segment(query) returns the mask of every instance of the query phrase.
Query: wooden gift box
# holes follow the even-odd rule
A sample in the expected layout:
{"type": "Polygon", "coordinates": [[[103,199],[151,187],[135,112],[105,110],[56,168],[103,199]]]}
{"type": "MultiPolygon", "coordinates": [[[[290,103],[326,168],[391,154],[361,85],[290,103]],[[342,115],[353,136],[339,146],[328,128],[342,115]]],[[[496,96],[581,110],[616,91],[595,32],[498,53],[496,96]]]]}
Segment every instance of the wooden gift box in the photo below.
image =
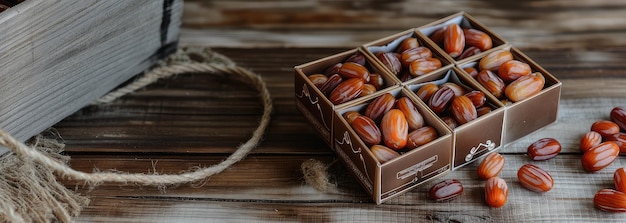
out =
{"type": "Polygon", "coordinates": [[[295,67],[295,95],[297,107],[351,171],[377,204],[381,203],[423,183],[436,178],[479,159],[530,133],[556,121],[561,88],[561,83],[551,74],[465,12],[461,12],[429,24],[392,35],[364,44],[357,48],[340,54],[334,55],[295,67]],[[395,96],[406,96],[412,99],[429,124],[437,128],[440,137],[429,143],[407,152],[392,160],[382,163],[375,158],[362,139],[358,137],[342,115],[349,111],[362,111],[365,106],[383,93],[390,93],[395,96]],[[533,70],[542,73],[546,81],[543,90],[531,97],[514,103],[506,104],[491,94],[461,68],[472,66],[486,55],[497,50],[509,50],[517,60],[527,62],[533,70]],[[340,62],[357,52],[365,55],[370,68],[383,75],[386,82],[385,87],[374,94],[358,98],[339,105],[333,105],[313,84],[307,77],[315,73],[322,73],[330,66],[340,62]],[[415,93],[423,85],[431,82],[439,84],[446,82],[453,82],[468,90],[477,90],[486,94],[490,112],[474,120],[452,129],[443,122],[415,93]],[[389,51],[397,46],[398,42],[407,37],[416,37],[421,45],[428,47],[442,63],[442,67],[424,75],[403,81],[389,71],[376,56],[376,52],[389,51]],[[476,28],[490,35],[493,41],[493,48],[473,56],[457,61],[448,55],[428,37],[434,30],[450,23],[458,23],[464,28],[476,28]]]}
{"type": "Polygon", "coordinates": [[[117,86],[149,68],[159,59],[163,58],[176,50],[182,13],[182,0],[173,0],[101,1],[95,0],[65,1],[27,0],[0,13],[0,79],[0,127],[18,139],[23,141],[49,127],[105,94],[117,86]]]}

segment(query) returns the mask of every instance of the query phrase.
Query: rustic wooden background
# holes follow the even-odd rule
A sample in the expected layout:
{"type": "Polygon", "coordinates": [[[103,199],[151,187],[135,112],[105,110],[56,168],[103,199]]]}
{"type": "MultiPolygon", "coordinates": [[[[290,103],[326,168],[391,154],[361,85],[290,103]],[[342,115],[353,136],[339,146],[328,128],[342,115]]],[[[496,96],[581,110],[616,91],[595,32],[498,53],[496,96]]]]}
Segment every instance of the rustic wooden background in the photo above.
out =
{"type": "MultiPolygon", "coordinates": [[[[330,222],[341,221],[364,222],[547,222],[578,221],[622,222],[626,215],[601,212],[593,207],[592,197],[598,189],[612,187],[612,172],[626,163],[626,158],[621,157],[608,168],[594,174],[585,173],[581,167],[578,140],[595,120],[607,119],[611,107],[626,105],[626,2],[617,0],[479,1],[425,1],[413,0],[377,1],[317,1],[313,0],[235,1],[190,0],[185,2],[181,45],[209,46],[263,76],[271,91],[275,107],[272,122],[262,144],[245,159],[226,171],[200,184],[163,188],[111,185],[107,184],[91,189],[69,181],[67,185],[92,198],[92,202],[76,220],[86,222],[200,222],[219,221],[242,222],[330,222]],[[476,163],[444,176],[458,179],[466,186],[463,196],[450,202],[436,203],[427,198],[426,192],[433,181],[380,205],[375,205],[328,147],[321,141],[295,108],[293,94],[293,66],[350,49],[367,42],[439,19],[459,11],[466,11],[534,59],[564,83],[558,122],[502,148],[507,162],[501,176],[509,183],[510,193],[507,205],[497,209],[487,207],[483,201],[483,182],[475,176],[476,163]],[[525,163],[535,163],[550,172],[555,180],[555,187],[547,193],[537,194],[521,188],[516,178],[516,170],[525,163]],[[338,192],[330,193],[319,192],[304,183],[299,165],[310,157],[328,163],[331,179],[337,184],[338,192]],[[562,153],[554,159],[543,162],[531,162],[525,155],[526,146],[542,137],[556,137],[563,145],[562,153]]],[[[175,173],[218,163],[249,137],[260,116],[261,106],[254,91],[230,80],[196,75],[183,75],[162,81],[107,105],[87,107],[54,126],[67,144],[72,167],[85,171],[100,169],[150,173],[175,173]]]]}

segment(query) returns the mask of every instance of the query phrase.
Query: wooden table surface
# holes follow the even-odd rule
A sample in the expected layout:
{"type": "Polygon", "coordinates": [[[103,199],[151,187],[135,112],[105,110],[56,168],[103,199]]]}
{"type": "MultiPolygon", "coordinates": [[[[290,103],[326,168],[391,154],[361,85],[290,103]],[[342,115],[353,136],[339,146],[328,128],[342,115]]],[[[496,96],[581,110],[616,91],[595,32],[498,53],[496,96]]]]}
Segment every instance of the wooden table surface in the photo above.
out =
{"type": "MultiPolygon", "coordinates": [[[[197,184],[163,188],[107,184],[89,188],[67,181],[68,188],[76,188],[92,200],[76,220],[82,222],[334,222],[560,222],[567,221],[624,222],[626,215],[602,212],[594,208],[592,198],[598,189],[613,187],[612,174],[615,169],[626,165],[626,157],[621,156],[608,168],[593,174],[583,171],[580,161],[579,139],[595,121],[606,119],[612,107],[626,105],[626,2],[614,0],[592,1],[373,1],[195,1],[186,1],[181,44],[209,46],[262,76],[271,91],[275,110],[262,144],[243,160],[222,173],[197,184]],[[558,121],[501,149],[506,161],[501,177],[508,182],[510,190],[507,204],[501,208],[489,208],[483,201],[483,181],[476,177],[476,162],[379,205],[375,204],[333,152],[314,134],[314,130],[295,108],[293,88],[293,66],[344,51],[400,31],[419,26],[462,10],[468,12],[536,61],[563,82],[558,121]],[[555,183],[553,190],[543,194],[531,192],[521,187],[516,176],[517,168],[526,163],[533,163],[552,173],[555,183]],[[329,165],[329,175],[339,190],[331,193],[320,192],[305,183],[299,166],[311,157],[329,165]],[[527,145],[543,137],[553,137],[561,142],[563,149],[556,158],[542,162],[533,162],[525,154],[527,145]],[[453,201],[437,203],[428,198],[427,189],[441,179],[459,179],[465,187],[463,195],[453,201]]],[[[249,138],[260,117],[261,107],[255,92],[231,80],[200,75],[182,75],[159,82],[107,105],[87,107],[54,126],[67,144],[66,151],[71,157],[71,167],[84,171],[115,169],[120,171],[151,173],[177,173],[215,164],[226,158],[241,143],[249,138]]]]}

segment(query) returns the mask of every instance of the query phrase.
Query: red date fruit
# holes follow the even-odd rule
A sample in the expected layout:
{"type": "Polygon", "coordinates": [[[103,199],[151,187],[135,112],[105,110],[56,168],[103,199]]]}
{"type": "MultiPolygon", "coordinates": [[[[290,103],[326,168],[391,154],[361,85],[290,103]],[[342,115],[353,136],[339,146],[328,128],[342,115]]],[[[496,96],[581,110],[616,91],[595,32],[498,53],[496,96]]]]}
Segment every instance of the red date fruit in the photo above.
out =
{"type": "Polygon", "coordinates": [[[382,75],[375,73],[371,73],[370,76],[370,81],[367,83],[372,85],[377,89],[375,90],[380,90],[384,85],[384,80],[382,76],[382,75]]]}
{"type": "Polygon", "coordinates": [[[554,182],[552,176],[546,171],[533,164],[525,164],[518,170],[517,175],[521,185],[529,190],[536,192],[546,192],[552,189],[554,182]]]}
{"type": "Polygon", "coordinates": [[[314,86],[318,88],[318,89],[324,85],[328,79],[328,76],[327,76],[323,74],[312,74],[314,75],[309,75],[308,78],[314,85],[314,86]]]}
{"type": "Polygon", "coordinates": [[[462,54],[457,58],[457,60],[461,60],[472,56],[478,54],[482,52],[480,49],[474,46],[471,46],[464,50],[462,54]]]}
{"type": "Polygon", "coordinates": [[[341,63],[336,63],[336,64],[327,68],[324,73],[325,75],[330,76],[336,74],[338,74],[340,69],[341,68],[343,64],[341,63]]]}
{"type": "Polygon", "coordinates": [[[626,109],[625,109],[622,107],[616,107],[611,110],[610,115],[611,120],[614,122],[618,125],[619,125],[622,131],[626,131],[626,109]]]}
{"type": "Polygon", "coordinates": [[[419,76],[423,75],[440,68],[442,67],[442,64],[440,60],[436,58],[428,58],[426,59],[415,60],[409,64],[409,73],[413,76],[419,76]]]}
{"type": "Polygon", "coordinates": [[[360,64],[352,62],[345,62],[341,67],[338,72],[338,74],[342,76],[345,79],[355,78],[359,78],[365,83],[369,82],[369,77],[370,73],[366,67],[360,64]]]}
{"type": "Polygon", "coordinates": [[[499,77],[504,81],[508,83],[514,81],[523,76],[531,74],[531,70],[530,66],[526,63],[516,60],[511,60],[505,62],[499,67],[498,72],[499,77]]]}
{"type": "Polygon", "coordinates": [[[457,127],[458,127],[458,124],[454,118],[448,116],[444,116],[440,118],[442,119],[441,120],[453,130],[457,127]]]}
{"type": "Polygon", "coordinates": [[[508,195],[508,187],[505,181],[498,177],[492,177],[487,180],[485,184],[485,200],[487,205],[491,207],[498,208],[504,206],[506,203],[508,195]]]}
{"type": "Polygon", "coordinates": [[[626,154],[626,133],[620,133],[622,132],[607,136],[606,140],[608,141],[612,141],[618,145],[621,154],[626,154]]]}
{"type": "Polygon", "coordinates": [[[429,126],[425,126],[420,128],[419,128],[410,132],[407,137],[408,138],[406,146],[409,149],[413,149],[425,144],[434,140],[438,137],[438,133],[437,132],[433,127],[429,126]]]}
{"type": "Polygon", "coordinates": [[[388,52],[381,52],[376,54],[377,57],[385,67],[389,69],[389,70],[392,74],[397,75],[402,71],[402,64],[396,53],[388,52]]]}
{"type": "Polygon", "coordinates": [[[423,102],[428,103],[428,102],[432,96],[439,88],[436,84],[432,83],[428,83],[419,88],[417,92],[416,93],[417,95],[423,102]]]}
{"type": "Polygon", "coordinates": [[[388,147],[392,149],[397,150],[401,149],[405,147],[407,143],[408,128],[408,124],[404,115],[403,112],[397,109],[391,109],[382,118],[380,126],[383,137],[384,144],[388,147]]]}
{"type": "Polygon", "coordinates": [[[359,78],[352,78],[347,80],[340,83],[330,94],[329,99],[335,105],[343,103],[351,100],[357,97],[361,93],[363,84],[364,84],[363,80],[359,78]]]}
{"type": "Polygon", "coordinates": [[[500,154],[496,152],[493,152],[486,156],[481,162],[479,166],[477,171],[479,178],[484,179],[488,179],[494,177],[495,177],[500,173],[504,166],[504,157],[500,154]]]}
{"type": "Polygon", "coordinates": [[[420,128],[424,125],[424,120],[422,116],[417,109],[415,105],[409,98],[405,97],[402,97],[396,101],[396,107],[404,113],[406,119],[408,124],[409,130],[410,131],[420,128]]]}
{"type": "Polygon", "coordinates": [[[397,152],[385,146],[381,145],[373,145],[370,149],[374,156],[381,164],[400,156],[397,152]]]}
{"type": "Polygon", "coordinates": [[[434,200],[438,202],[451,200],[461,195],[464,189],[460,181],[453,179],[449,179],[440,182],[432,186],[429,190],[429,196],[434,200]]]}
{"type": "Polygon", "coordinates": [[[532,160],[539,161],[551,159],[559,154],[561,150],[561,145],[556,139],[552,138],[543,138],[536,141],[530,145],[527,149],[527,154],[532,160]]]}
{"type": "Polygon", "coordinates": [[[611,212],[626,212],[626,193],[611,189],[600,189],[595,195],[593,201],[595,207],[602,211],[611,212]]]}
{"type": "Polygon", "coordinates": [[[488,70],[483,70],[478,73],[477,77],[477,81],[484,87],[493,95],[498,98],[500,98],[503,96],[506,85],[505,84],[499,77],[492,72],[488,70]]]}
{"type": "Polygon", "coordinates": [[[452,113],[459,124],[462,125],[466,123],[476,119],[478,117],[476,109],[471,100],[466,96],[462,95],[455,98],[453,100],[450,106],[450,111],[451,109],[452,113]]]}
{"type": "Polygon", "coordinates": [[[376,122],[378,122],[382,119],[383,115],[393,108],[395,103],[395,97],[389,93],[386,93],[379,96],[370,103],[367,107],[364,114],[369,117],[376,122]]]}
{"type": "Polygon", "coordinates": [[[332,74],[325,83],[319,88],[321,92],[325,95],[329,95],[342,81],[342,79],[340,75],[338,74],[332,74]]]}
{"type": "Polygon", "coordinates": [[[398,53],[402,53],[405,51],[410,49],[419,47],[419,43],[417,39],[417,38],[412,37],[408,37],[401,42],[396,51],[398,53]]]}
{"type": "Polygon", "coordinates": [[[611,121],[601,120],[602,121],[597,121],[593,123],[591,127],[591,131],[593,131],[597,132],[604,138],[614,134],[619,133],[620,129],[620,127],[615,123],[611,121]]]}
{"type": "Polygon", "coordinates": [[[447,109],[450,104],[455,96],[454,92],[451,88],[447,87],[441,87],[434,93],[430,99],[428,104],[431,109],[437,114],[440,114],[447,109]]]}
{"type": "Polygon", "coordinates": [[[359,64],[363,66],[365,66],[366,60],[364,55],[360,53],[356,53],[347,58],[344,62],[351,62],[359,64]]]}
{"type": "Polygon", "coordinates": [[[620,168],[618,168],[614,173],[614,182],[616,190],[626,193],[626,169],[622,167],[620,168]]]}
{"type": "Polygon", "coordinates": [[[444,32],[444,49],[450,56],[454,58],[459,56],[462,52],[465,47],[465,38],[463,30],[458,24],[449,24],[444,32]]]}
{"type": "Polygon", "coordinates": [[[373,120],[366,116],[358,116],[352,121],[351,126],[357,134],[363,141],[366,145],[370,146],[378,144],[381,142],[381,134],[380,130],[376,124],[373,120]]]}
{"type": "Polygon", "coordinates": [[[619,148],[617,144],[611,141],[609,141],[600,144],[592,148],[585,152],[581,159],[581,162],[584,170],[592,173],[603,169],[612,164],[617,157],[619,153],[619,148]]]}
{"type": "Polygon", "coordinates": [[[343,116],[350,125],[351,125],[354,120],[361,115],[359,112],[355,111],[348,111],[344,113],[343,116]]]}
{"type": "Polygon", "coordinates": [[[478,70],[475,69],[477,68],[472,67],[469,67],[462,69],[467,73],[473,78],[476,79],[478,74],[478,70]]]}
{"type": "Polygon", "coordinates": [[[466,45],[473,46],[478,48],[482,51],[485,51],[491,49],[493,45],[492,40],[492,38],[486,33],[476,29],[463,29],[466,45]]]}
{"type": "Polygon", "coordinates": [[[486,97],[484,93],[480,91],[472,91],[465,94],[465,96],[469,98],[474,106],[474,107],[478,108],[483,106],[486,102],[486,97]]]}
{"type": "Polygon", "coordinates": [[[602,136],[598,133],[594,131],[590,131],[583,136],[580,141],[580,147],[583,152],[585,152],[589,150],[589,149],[602,143],[602,136]]]}
{"type": "Polygon", "coordinates": [[[401,53],[400,57],[400,61],[403,66],[409,66],[410,63],[417,60],[431,58],[432,56],[432,51],[429,49],[425,47],[415,47],[417,48],[412,48],[405,51],[401,53]]]}

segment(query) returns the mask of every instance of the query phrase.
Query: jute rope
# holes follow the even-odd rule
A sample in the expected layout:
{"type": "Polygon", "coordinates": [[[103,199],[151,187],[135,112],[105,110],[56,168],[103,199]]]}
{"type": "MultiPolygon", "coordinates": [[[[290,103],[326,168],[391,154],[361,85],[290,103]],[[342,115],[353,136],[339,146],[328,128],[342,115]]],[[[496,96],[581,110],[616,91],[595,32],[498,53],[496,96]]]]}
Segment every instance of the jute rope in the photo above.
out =
{"type": "MultiPolygon", "coordinates": [[[[179,74],[188,73],[215,75],[230,75],[251,86],[260,93],[260,98],[263,105],[263,112],[258,126],[254,131],[251,138],[236,149],[227,159],[216,165],[180,174],[153,174],[109,172],[99,172],[87,173],[75,170],[70,167],[64,162],[58,159],[51,158],[48,154],[32,148],[17,140],[5,131],[0,130],[0,146],[4,146],[25,162],[36,162],[45,168],[71,180],[84,181],[91,185],[97,185],[104,182],[112,182],[124,184],[134,184],[150,186],[176,185],[200,181],[221,172],[245,157],[252,149],[256,147],[262,138],[264,132],[270,121],[270,115],[272,111],[272,101],[268,90],[262,78],[249,70],[240,67],[236,65],[226,57],[206,49],[196,52],[180,52],[180,51],[161,63],[162,67],[151,70],[143,76],[130,84],[106,95],[97,101],[100,103],[108,103],[122,96],[140,89],[159,79],[179,74]],[[192,62],[198,60],[198,56],[203,62],[192,62]]],[[[54,214],[59,221],[69,221],[70,214],[66,211],[62,213],[55,209],[54,214]]]]}

